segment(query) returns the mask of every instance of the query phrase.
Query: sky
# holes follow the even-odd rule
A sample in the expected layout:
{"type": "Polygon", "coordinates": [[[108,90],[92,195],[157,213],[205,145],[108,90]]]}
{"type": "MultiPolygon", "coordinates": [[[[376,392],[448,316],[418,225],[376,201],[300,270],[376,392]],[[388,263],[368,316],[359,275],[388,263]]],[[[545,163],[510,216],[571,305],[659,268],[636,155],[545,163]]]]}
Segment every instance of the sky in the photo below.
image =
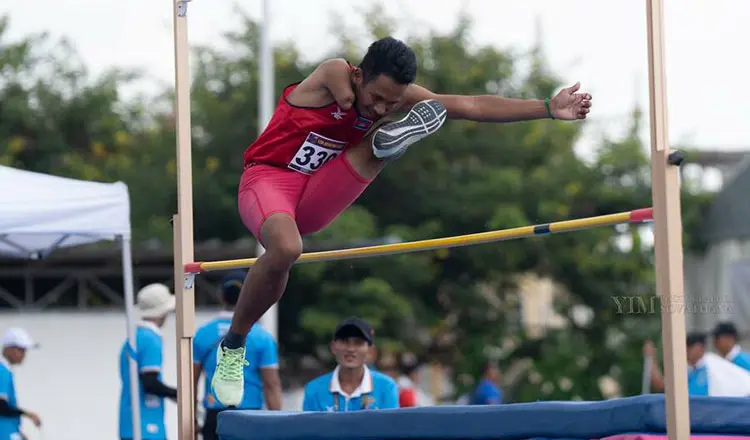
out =
{"type": "MultiPolygon", "coordinates": [[[[528,49],[540,38],[550,66],[568,85],[580,81],[583,89],[593,95],[594,106],[578,149],[586,157],[603,134],[618,137],[626,127],[629,113],[637,103],[648,112],[646,2],[633,0],[514,0],[381,0],[387,12],[398,19],[398,38],[430,30],[447,31],[454,27],[460,12],[465,10],[473,20],[472,43],[520,52],[528,49]]],[[[669,137],[671,144],[687,144],[701,149],[750,150],[750,130],[744,125],[750,112],[744,87],[750,65],[743,42],[750,42],[750,2],[739,0],[664,0],[669,137]]],[[[94,75],[114,66],[141,68],[166,85],[174,81],[174,61],[171,0],[2,0],[0,12],[11,17],[11,39],[46,30],[54,37],[69,37],[94,75]]],[[[366,3],[325,0],[271,0],[271,33],[273,42],[293,42],[310,59],[323,56],[335,41],[330,13],[335,12],[351,27],[361,23],[359,12],[366,3]]],[[[193,0],[189,7],[189,42],[221,46],[221,34],[238,27],[237,7],[255,19],[262,18],[262,0],[236,0],[232,2],[193,0]]],[[[643,130],[644,141],[648,141],[648,127],[643,130]]],[[[143,84],[144,91],[154,85],[143,84]]]]}

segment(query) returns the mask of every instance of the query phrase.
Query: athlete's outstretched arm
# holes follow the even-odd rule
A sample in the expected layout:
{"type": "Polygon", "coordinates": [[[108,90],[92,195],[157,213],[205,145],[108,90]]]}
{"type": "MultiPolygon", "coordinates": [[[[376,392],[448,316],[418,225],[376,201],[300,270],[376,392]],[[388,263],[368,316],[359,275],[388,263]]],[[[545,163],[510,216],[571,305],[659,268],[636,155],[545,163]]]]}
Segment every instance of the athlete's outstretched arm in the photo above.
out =
{"type": "Polygon", "coordinates": [[[453,95],[437,94],[417,85],[410,86],[405,96],[405,108],[409,108],[417,102],[428,99],[437,99],[447,108],[449,118],[475,121],[480,122],[511,122],[550,118],[550,113],[555,119],[570,120],[585,119],[590,110],[591,104],[591,95],[587,93],[576,93],[581,85],[578,83],[561,91],[549,101],[549,112],[543,100],[512,99],[494,95],[453,95]]]}

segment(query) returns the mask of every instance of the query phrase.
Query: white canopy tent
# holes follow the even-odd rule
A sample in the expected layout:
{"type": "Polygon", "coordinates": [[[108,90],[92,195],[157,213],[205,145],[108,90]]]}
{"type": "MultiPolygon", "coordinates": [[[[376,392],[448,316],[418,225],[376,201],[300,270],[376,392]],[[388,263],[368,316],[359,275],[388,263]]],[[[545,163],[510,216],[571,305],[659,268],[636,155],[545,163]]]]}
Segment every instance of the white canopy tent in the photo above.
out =
{"type": "MultiPolygon", "coordinates": [[[[101,183],[65,178],[0,166],[0,256],[29,259],[42,259],[57,249],[93,243],[100,241],[118,241],[122,250],[123,284],[125,298],[127,334],[130,347],[135,348],[135,326],[131,244],[130,207],[128,188],[123,182],[101,183]]],[[[129,366],[134,440],[140,440],[139,385],[136,360],[131,356],[129,366]]]]}

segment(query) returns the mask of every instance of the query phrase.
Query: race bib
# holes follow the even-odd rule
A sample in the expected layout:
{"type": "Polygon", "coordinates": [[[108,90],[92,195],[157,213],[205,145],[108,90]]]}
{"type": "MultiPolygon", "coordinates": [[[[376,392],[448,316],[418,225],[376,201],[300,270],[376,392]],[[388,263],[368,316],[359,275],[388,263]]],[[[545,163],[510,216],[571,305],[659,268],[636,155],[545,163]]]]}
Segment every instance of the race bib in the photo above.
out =
{"type": "Polygon", "coordinates": [[[348,143],[332,139],[311,132],[288,165],[292,169],[307,174],[313,174],[324,165],[328,162],[334,159],[343,152],[348,143]]]}

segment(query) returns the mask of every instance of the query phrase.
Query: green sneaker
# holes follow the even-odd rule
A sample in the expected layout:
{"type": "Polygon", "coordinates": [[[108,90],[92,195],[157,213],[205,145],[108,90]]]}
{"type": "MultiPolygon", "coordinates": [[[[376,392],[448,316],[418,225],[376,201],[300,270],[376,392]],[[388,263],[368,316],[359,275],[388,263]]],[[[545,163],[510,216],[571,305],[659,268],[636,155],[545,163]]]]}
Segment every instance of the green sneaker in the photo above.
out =
{"type": "Polygon", "coordinates": [[[219,402],[225,406],[239,406],[243,399],[244,383],[244,366],[250,365],[245,358],[245,347],[234,349],[230,349],[220,346],[217,355],[217,367],[211,382],[211,386],[215,396],[219,402]]]}

